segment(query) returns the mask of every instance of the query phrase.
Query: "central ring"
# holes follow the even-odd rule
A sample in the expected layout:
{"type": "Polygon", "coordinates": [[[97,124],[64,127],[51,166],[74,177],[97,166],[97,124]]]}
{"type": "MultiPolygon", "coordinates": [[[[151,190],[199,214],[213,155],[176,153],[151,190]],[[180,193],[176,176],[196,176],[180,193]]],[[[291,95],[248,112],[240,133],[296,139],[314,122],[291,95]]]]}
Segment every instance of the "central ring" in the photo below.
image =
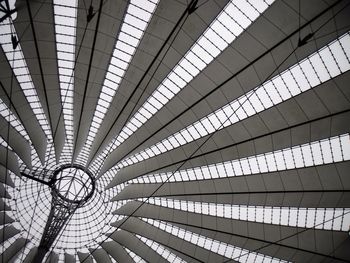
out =
{"type": "Polygon", "coordinates": [[[87,201],[93,195],[95,188],[95,181],[93,176],[90,171],[85,170],[83,166],[68,164],[61,167],[54,171],[52,181],[52,188],[59,198],[67,202],[71,203],[80,204],[80,206],[87,201]]]}

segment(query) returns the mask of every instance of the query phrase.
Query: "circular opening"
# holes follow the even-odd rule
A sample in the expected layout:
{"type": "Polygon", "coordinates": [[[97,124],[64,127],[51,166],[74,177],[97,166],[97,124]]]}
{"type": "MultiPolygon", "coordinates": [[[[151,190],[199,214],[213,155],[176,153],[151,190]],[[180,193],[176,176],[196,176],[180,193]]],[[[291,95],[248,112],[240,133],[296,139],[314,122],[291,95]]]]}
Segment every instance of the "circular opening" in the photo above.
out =
{"type": "Polygon", "coordinates": [[[67,167],[64,166],[54,172],[54,189],[58,196],[62,199],[71,203],[79,203],[86,202],[92,195],[95,187],[94,182],[93,176],[88,172],[83,170],[82,167],[75,166],[71,166],[67,167]]]}

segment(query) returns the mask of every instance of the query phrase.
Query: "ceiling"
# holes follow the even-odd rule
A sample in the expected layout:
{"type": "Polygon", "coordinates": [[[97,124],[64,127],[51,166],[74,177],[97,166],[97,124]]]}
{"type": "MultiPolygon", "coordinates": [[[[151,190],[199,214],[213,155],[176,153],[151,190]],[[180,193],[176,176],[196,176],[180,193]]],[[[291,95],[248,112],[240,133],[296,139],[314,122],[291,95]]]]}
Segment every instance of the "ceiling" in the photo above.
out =
{"type": "MultiPolygon", "coordinates": [[[[1,262],[31,262],[37,252],[52,205],[53,193],[48,184],[62,167],[79,167],[81,178],[94,181],[92,196],[72,213],[45,258],[45,262],[306,262],[349,262],[350,190],[350,141],[349,137],[350,101],[349,76],[350,62],[349,1],[255,0],[89,0],[76,1],[60,0],[17,0],[14,4],[17,12],[0,23],[0,182],[1,262]]],[[[81,198],[79,184],[74,184],[74,194],[81,198]]],[[[0,17],[7,13],[0,9],[0,17]]]]}

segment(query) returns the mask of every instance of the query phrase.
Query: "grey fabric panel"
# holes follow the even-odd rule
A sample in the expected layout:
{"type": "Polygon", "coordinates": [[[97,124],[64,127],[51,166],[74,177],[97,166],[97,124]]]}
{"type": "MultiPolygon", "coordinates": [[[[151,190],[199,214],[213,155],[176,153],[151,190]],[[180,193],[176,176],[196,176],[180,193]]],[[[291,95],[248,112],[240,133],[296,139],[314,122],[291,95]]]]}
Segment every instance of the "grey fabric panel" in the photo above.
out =
{"type": "Polygon", "coordinates": [[[1,72],[0,74],[2,78],[1,81],[0,96],[2,101],[6,104],[9,109],[11,108],[17,119],[21,122],[30,138],[37,153],[42,163],[44,162],[45,155],[47,144],[46,136],[42,129],[25,96],[21,88],[16,80],[11,84],[11,79],[12,71],[3,51],[0,49],[1,72]],[[9,99],[10,95],[10,91],[11,85],[13,89],[12,100],[12,106],[9,99]]]}
{"type": "Polygon", "coordinates": [[[81,263],[84,262],[89,263],[93,263],[93,260],[90,254],[91,253],[83,253],[78,251],[77,253],[78,255],[79,260],[81,263]]]}
{"type": "Polygon", "coordinates": [[[49,263],[57,263],[59,259],[58,253],[57,255],[55,252],[51,251],[47,254],[47,258],[46,262],[49,263]]]}
{"type": "MultiPolygon", "coordinates": [[[[190,262],[225,262],[227,258],[193,244],[174,235],[172,235],[141,220],[133,217],[132,217],[125,221],[125,222],[120,228],[124,229],[130,232],[141,235],[162,245],[176,255],[181,258],[186,259],[190,262]]],[[[115,231],[110,237],[117,240],[120,231],[115,231]]],[[[113,225],[117,226],[119,222],[113,225]]]]}
{"type": "Polygon", "coordinates": [[[0,262],[8,263],[9,262],[13,260],[15,259],[13,258],[20,250],[24,248],[24,247],[27,242],[27,240],[23,238],[18,238],[15,242],[8,247],[0,257],[0,262]]]}
{"type": "Polygon", "coordinates": [[[0,184],[0,197],[3,198],[11,198],[11,197],[7,190],[6,189],[5,184],[4,186],[1,182],[0,184]]]}
{"type": "MultiPolygon", "coordinates": [[[[117,136],[128,116],[132,112],[135,101],[139,99],[139,102],[134,113],[147,99],[158,86],[160,81],[165,78],[170,71],[193,44],[193,40],[199,37],[206,29],[213,19],[217,16],[228,1],[228,0],[215,1],[213,2],[209,1],[196,11],[201,16],[189,16],[177,38],[182,40],[178,41],[176,39],[169,48],[169,52],[160,62],[160,67],[154,73],[154,79],[147,83],[148,75],[145,79],[126,106],[121,115],[108,134],[108,131],[116,119],[116,115],[114,111],[107,112],[92,147],[90,158],[94,156],[96,152],[100,153],[108,144],[110,140],[117,136]],[[141,89],[146,89],[146,90],[141,97],[141,89]],[[102,143],[100,149],[97,148],[102,143]]],[[[154,21],[149,23],[143,41],[140,42],[139,48],[134,57],[124,77],[125,81],[121,83],[120,87],[111,104],[114,109],[121,110],[129,96],[135,87],[153,58],[153,54],[157,52],[172,29],[177,20],[186,7],[183,3],[175,1],[159,1],[158,6],[152,19],[154,21]]],[[[124,3],[118,5],[124,8],[124,3]]],[[[114,8],[119,11],[119,7],[114,8]]]]}
{"type": "Polygon", "coordinates": [[[11,225],[7,225],[9,226],[5,226],[0,232],[0,243],[2,243],[12,237],[19,233],[20,233],[20,231],[11,225]]]}
{"type": "MultiPolygon", "coordinates": [[[[95,49],[93,51],[93,58],[91,62],[90,76],[87,80],[88,70],[87,64],[92,52],[90,45],[84,45],[84,56],[77,57],[76,62],[74,76],[74,86],[75,90],[74,101],[74,135],[76,140],[74,156],[73,159],[75,160],[85,144],[101,90],[103,86],[107,70],[111,60],[116,41],[116,36],[118,36],[120,28],[127,6],[127,2],[119,1],[113,1],[104,6],[104,10],[101,16],[95,49]],[[83,103],[83,96],[85,88],[87,88],[87,95],[83,103]],[[78,131],[78,119],[81,118],[80,126],[78,131]]],[[[86,21],[77,19],[77,43],[82,40],[83,31],[86,21]]],[[[92,42],[94,34],[88,35],[92,42]]],[[[81,12],[79,16],[86,17],[85,13],[81,12]]],[[[123,98],[125,96],[114,96],[123,98]]],[[[99,137],[100,130],[96,136],[99,137]]],[[[116,112],[110,109],[110,112],[116,112]]]]}
{"type": "MultiPolygon", "coordinates": [[[[303,228],[297,228],[289,226],[284,226],[244,221],[231,219],[221,218],[205,215],[182,211],[145,204],[138,209],[140,202],[133,201],[128,203],[121,208],[115,211],[116,214],[125,215],[132,215],[138,217],[143,217],[167,221],[184,225],[190,225],[209,230],[221,232],[229,234],[263,244],[266,243],[273,244],[278,240],[283,239],[278,246],[297,251],[301,251],[309,255],[314,255],[328,258],[332,250],[344,242],[347,237],[347,233],[345,232],[322,230],[317,230],[299,231],[303,228]]],[[[329,257],[341,260],[349,260],[346,258],[339,258],[343,256],[335,254],[329,257]]],[[[288,254],[281,257],[290,261],[288,254]]],[[[243,243],[249,246],[250,242],[243,243]]],[[[245,247],[250,250],[253,248],[245,247]]]]}
{"type": "Polygon", "coordinates": [[[13,150],[23,161],[27,166],[30,170],[32,166],[31,161],[31,149],[30,144],[27,140],[23,138],[21,134],[19,133],[10,125],[9,130],[8,127],[8,122],[1,115],[0,118],[0,136],[5,139],[8,144],[13,150]]]}
{"type": "Polygon", "coordinates": [[[0,225],[9,224],[14,222],[14,221],[8,214],[4,212],[0,212],[0,225]]]}
{"type": "Polygon", "coordinates": [[[75,263],[76,261],[74,256],[70,254],[66,253],[64,255],[64,262],[67,263],[75,263]]]}
{"type": "Polygon", "coordinates": [[[98,249],[94,250],[93,249],[89,249],[91,254],[92,254],[93,258],[95,259],[97,263],[111,263],[111,260],[109,256],[106,251],[102,249],[98,249]]]}
{"type": "Polygon", "coordinates": [[[11,207],[10,207],[5,203],[3,199],[0,199],[0,211],[11,211],[11,207]]]}
{"type": "Polygon", "coordinates": [[[128,232],[129,231],[127,231],[121,230],[117,231],[113,234],[113,239],[120,244],[132,251],[139,256],[148,262],[166,262],[166,260],[148,246],[145,244],[134,235],[128,232]]]}
{"type": "MultiPolygon", "coordinates": [[[[236,98],[259,85],[273,71],[274,75],[297,63],[296,57],[292,56],[276,71],[276,62],[283,58],[287,57],[294,48],[288,41],[265,56],[238,76],[224,85],[219,91],[214,93],[205,100],[178,118],[164,129],[164,125],[168,122],[170,118],[174,117],[209,91],[247,65],[253,60],[286,36],[286,31],[291,32],[300,26],[293,23],[291,19],[287,30],[284,23],[279,16],[278,12],[286,13],[289,18],[295,17],[295,11],[287,4],[282,1],[276,1],[257,22],[252,24],[249,28],[249,33],[245,32],[230,46],[234,48],[228,48],[208,67],[174,98],[125,142],[110,154],[106,161],[102,172],[107,170],[129,153],[131,149],[142,143],[137,149],[132,152],[138,152],[163,139],[202,117],[210,113],[227,102],[236,98]],[[259,39],[266,38],[260,32],[265,32],[271,36],[263,46],[259,39]],[[151,134],[159,129],[163,129],[146,142],[141,143],[151,134]],[[255,33],[259,37],[254,37],[255,33]],[[282,33],[278,28],[282,29],[282,33]]],[[[305,48],[298,49],[298,59],[302,59],[333,40],[335,35],[319,40],[305,48]]],[[[266,114],[267,122],[272,119],[272,124],[264,127],[264,131],[275,130],[276,126],[280,127],[288,125],[287,116],[283,116],[277,113],[280,118],[275,117],[276,108],[266,114]]],[[[181,154],[187,156],[200,143],[200,139],[198,142],[192,143],[192,147],[174,152],[173,157],[181,154]]],[[[242,128],[246,131],[241,135],[247,137],[249,133],[242,125],[238,124],[238,130],[232,129],[235,133],[231,132],[228,134],[235,134],[236,141],[243,139],[237,131],[242,128]]],[[[342,15],[338,22],[344,26],[348,25],[347,19],[342,15]]],[[[217,132],[212,141],[218,142],[223,133],[217,132]]],[[[316,8],[323,11],[327,6],[323,5],[316,8]]],[[[248,128],[254,135],[258,135],[253,129],[248,128]]],[[[301,114],[300,118],[305,119],[307,115],[301,114]]],[[[325,17],[320,17],[319,22],[324,21],[325,17]]],[[[302,5],[308,5],[315,6],[309,2],[302,5]]],[[[337,30],[338,25],[332,29],[337,30]]],[[[242,121],[243,124],[250,121],[242,121]]],[[[350,10],[349,6],[345,10],[350,10]]],[[[313,116],[308,116],[310,120],[313,116]]],[[[342,32],[346,32],[345,28],[342,32]]]]}
{"type": "Polygon", "coordinates": [[[9,167],[7,168],[18,176],[20,176],[19,164],[17,158],[14,153],[14,152],[0,145],[0,165],[4,166],[5,167],[9,167]]]}
{"type": "MultiPolygon", "coordinates": [[[[300,126],[275,133],[272,135],[263,136],[256,139],[250,138],[239,140],[230,141],[231,146],[222,148],[220,151],[216,144],[211,143],[209,148],[205,147],[197,154],[183,165],[181,169],[189,168],[221,162],[243,158],[262,153],[279,150],[286,148],[327,138],[349,132],[346,122],[350,117],[350,112],[346,112],[341,114],[331,117],[304,124],[300,126]],[[319,132],[312,132],[320,130],[324,131],[323,133],[319,132]],[[289,138],[284,140],[282,138],[289,138]]],[[[205,138],[201,138],[198,142],[190,143],[165,153],[138,163],[122,168],[109,184],[109,187],[117,185],[140,176],[149,174],[176,170],[198,146],[205,138]],[[184,152],[188,150],[188,153],[184,152]]]]}
{"type": "Polygon", "coordinates": [[[5,183],[10,186],[13,187],[15,186],[14,183],[11,178],[8,174],[8,172],[5,167],[5,166],[0,165],[0,183],[6,184],[5,183]]]}
{"type": "Polygon", "coordinates": [[[17,18],[14,22],[16,33],[23,39],[27,39],[30,41],[21,41],[21,47],[28,67],[31,74],[31,78],[42,107],[52,134],[56,133],[53,137],[54,148],[56,159],[59,159],[63,147],[65,142],[65,136],[64,121],[61,112],[62,107],[58,73],[56,49],[56,43],[55,32],[52,28],[52,24],[54,23],[53,8],[36,2],[30,2],[30,7],[33,18],[33,25],[35,29],[35,36],[36,41],[34,41],[33,30],[27,30],[29,13],[28,7],[18,10],[17,18]],[[36,50],[37,43],[38,53],[36,50]],[[37,59],[29,59],[34,57],[37,59]],[[40,69],[40,62],[42,67],[40,69]]]}
{"type": "Polygon", "coordinates": [[[38,250],[38,248],[37,247],[33,247],[25,258],[23,262],[24,263],[32,263],[36,254],[38,250]]]}
{"type": "Polygon", "coordinates": [[[148,197],[153,196],[165,197],[177,199],[208,202],[238,204],[257,205],[285,206],[304,207],[348,207],[350,204],[350,184],[347,174],[350,169],[350,161],[323,165],[312,167],[243,176],[236,176],[207,180],[189,181],[185,182],[158,183],[130,184],[126,187],[112,199],[114,201],[148,197]]]}
{"type": "Polygon", "coordinates": [[[133,263],[134,261],[122,246],[118,243],[114,241],[107,241],[103,243],[102,242],[101,246],[104,250],[118,262],[133,263]]]}

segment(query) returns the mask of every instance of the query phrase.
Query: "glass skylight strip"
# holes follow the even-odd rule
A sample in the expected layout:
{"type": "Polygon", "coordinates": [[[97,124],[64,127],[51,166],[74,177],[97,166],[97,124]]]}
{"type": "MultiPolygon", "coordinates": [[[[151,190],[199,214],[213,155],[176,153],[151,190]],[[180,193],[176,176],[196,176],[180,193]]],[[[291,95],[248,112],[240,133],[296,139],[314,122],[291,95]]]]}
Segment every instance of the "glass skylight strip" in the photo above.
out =
{"type": "Polygon", "coordinates": [[[8,148],[9,150],[13,150],[12,149],[8,144],[2,137],[1,135],[0,137],[0,145],[4,147],[5,148],[9,147],[8,148]]]}
{"type": "Polygon", "coordinates": [[[141,200],[151,204],[183,211],[196,213],[213,216],[246,221],[278,225],[297,227],[310,228],[339,231],[349,231],[350,219],[350,208],[313,208],[291,207],[252,206],[209,203],[178,200],[163,198],[147,198],[138,200],[141,200]]]}
{"type": "Polygon", "coordinates": [[[174,263],[186,263],[186,261],[171,252],[166,248],[162,245],[154,241],[142,236],[136,234],[137,239],[138,238],[148,246],[155,251],[160,255],[166,260],[169,262],[174,263]]]}
{"type": "Polygon", "coordinates": [[[288,170],[292,169],[316,166],[326,164],[346,161],[350,160],[350,138],[348,133],[341,135],[289,148],[234,160],[177,171],[173,174],[172,172],[148,175],[133,179],[131,183],[162,183],[166,181],[171,182],[177,182],[201,180],[239,176],[288,170]]]}
{"type": "Polygon", "coordinates": [[[159,0],[153,2],[146,0],[143,1],[143,3],[138,0],[131,0],[129,5],[115,45],[114,51],[107,72],[97,104],[93,118],[89,130],[86,141],[77,159],[78,162],[85,164],[87,160],[94,139],[106,114],[123,78],[145,31],[153,15],[159,0]]]}
{"type": "Polygon", "coordinates": [[[12,24],[11,24],[9,19],[5,19],[0,25],[0,32],[2,33],[0,36],[0,43],[3,50],[7,58],[15,76],[24,94],[38,121],[47,137],[52,138],[50,128],[45,115],[40,101],[35,88],[28,68],[19,42],[16,49],[14,51],[11,41],[11,26],[13,29],[13,35],[18,39],[19,39],[16,33],[12,24]]]}
{"type": "Polygon", "coordinates": [[[117,166],[121,168],[169,151],[203,137],[252,116],[313,88],[324,82],[345,72],[350,69],[350,37],[349,32],[342,36],[287,70],[249,92],[198,121],[154,145],[120,162],[117,166]]]}
{"type": "Polygon", "coordinates": [[[126,251],[134,261],[136,263],[147,263],[144,259],[139,256],[132,251],[125,247],[124,248],[126,251]]]}
{"type": "Polygon", "coordinates": [[[203,70],[252,23],[266,10],[273,1],[253,0],[255,1],[239,0],[231,0],[222,11],[215,19],[203,34],[190,49],[147,100],[130,120],[122,130],[120,134],[108,145],[96,161],[100,163],[107,156],[109,152],[114,150],[138,129],[170,100],[194,78],[203,70]]]}
{"type": "Polygon", "coordinates": [[[60,87],[61,98],[63,110],[63,117],[66,134],[66,141],[62,152],[61,159],[64,158],[67,162],[71,158],[73,149],[74,123],[73,125],[74,82],[75,51],[77,19],[77,13],[78,1],[74,0],[54,0],[54,16],[56,39],[56,44],[58,68],[60,87]]]}
{"type": "Polygon", "coordinates": [[[237,261],[246,263],[251,262],[288,262],[277,258],[273,258],[269,256],[260,253],[252,252],[248,250],[235,246],[197,234],[162,221],[145,218],[140,218],[144,221],[158,228],[179,238],[187,241],[195,245],[220,255],[237,261]]]}

